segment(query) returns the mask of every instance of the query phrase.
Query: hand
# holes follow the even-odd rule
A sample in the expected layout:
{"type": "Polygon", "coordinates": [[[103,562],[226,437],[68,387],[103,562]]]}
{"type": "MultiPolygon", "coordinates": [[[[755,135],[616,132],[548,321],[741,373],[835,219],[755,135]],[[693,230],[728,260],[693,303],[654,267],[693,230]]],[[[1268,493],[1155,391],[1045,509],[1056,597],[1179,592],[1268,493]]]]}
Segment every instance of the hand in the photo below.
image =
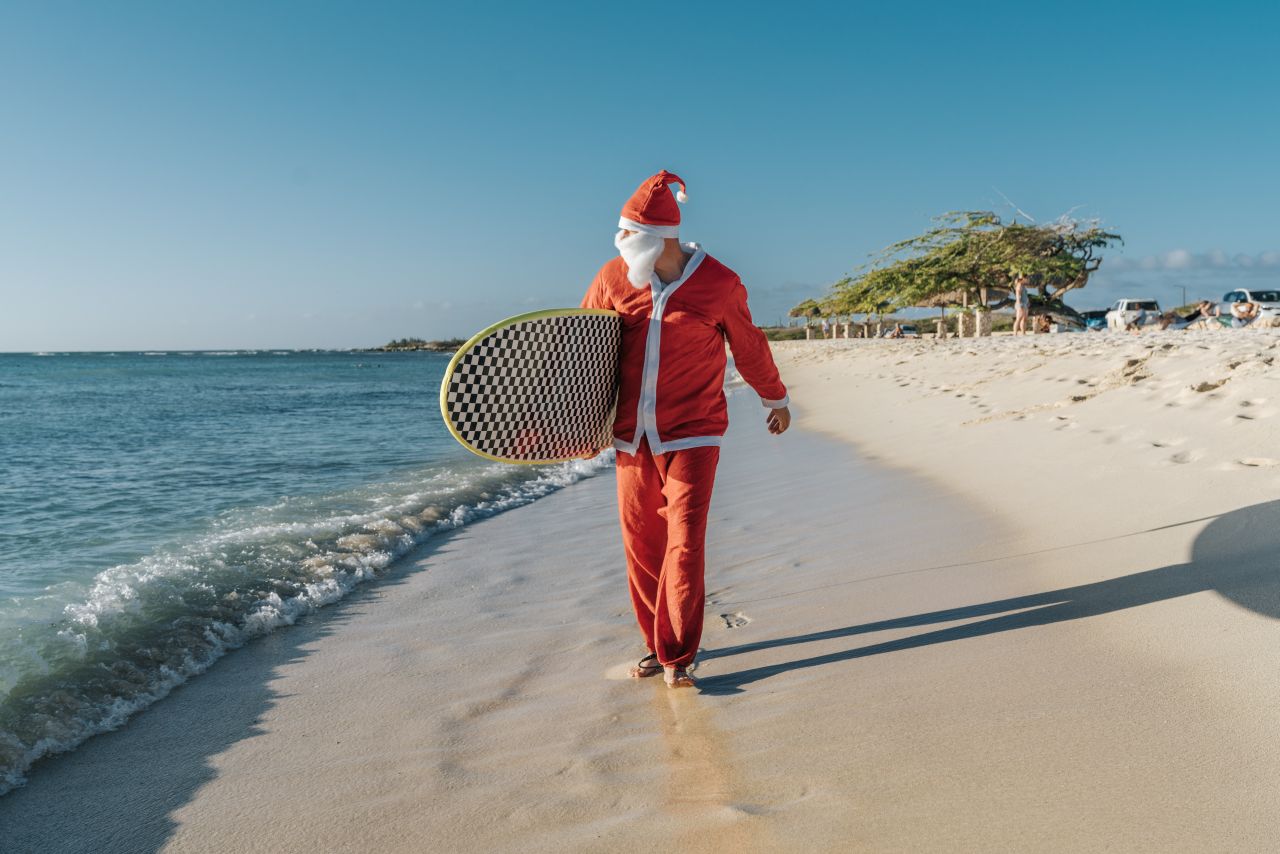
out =
{"type": "Polygon", "coordinates": [[[789,408],[784,406],[776,409],[772,409],[766,419],[767,428],[771,434],[778,435],[788,429],[791,419],[789,408]]]}

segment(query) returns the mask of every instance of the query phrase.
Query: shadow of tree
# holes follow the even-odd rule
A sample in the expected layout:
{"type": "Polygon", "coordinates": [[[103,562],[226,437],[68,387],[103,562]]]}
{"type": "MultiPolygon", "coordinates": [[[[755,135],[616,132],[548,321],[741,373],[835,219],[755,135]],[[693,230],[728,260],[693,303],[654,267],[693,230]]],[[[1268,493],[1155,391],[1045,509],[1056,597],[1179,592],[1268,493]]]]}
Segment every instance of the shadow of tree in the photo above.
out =
{"type": "Polygon", "coordinates": [[[714,694],[738,693],[744,686],[781,673],[936,644],[1105,614],[1211,590],[1240,606],[1264,616],[1280,620],[1280,500],[1229,512],[1212,521],[1195,539],[1190,561],[1100,582],[1041,593],[806,634],[761,641],[708,652],[702,660],[723,658],[773,648],[984,617],[990,618],[881,643],[703,678],[698,682],[702,692],[714,694]]]}

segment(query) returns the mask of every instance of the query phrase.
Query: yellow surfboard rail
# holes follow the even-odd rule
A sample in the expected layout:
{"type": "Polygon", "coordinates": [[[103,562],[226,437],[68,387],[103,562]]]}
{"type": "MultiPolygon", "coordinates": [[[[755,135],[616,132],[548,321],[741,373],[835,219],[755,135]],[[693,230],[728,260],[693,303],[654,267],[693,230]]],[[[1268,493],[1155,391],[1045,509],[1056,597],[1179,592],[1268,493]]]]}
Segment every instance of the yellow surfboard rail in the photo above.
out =
{"type": "Polygon", "coordinates": [[[458,348],[446,368],[442,382],[439,399],[442,418],[451,435],[467,450],[481,457],[497,462],[522,465],[546,465],[574,461],[585,457],[568,457],[560,459],[529,461],[494,456],[476,448],[464,439],[450,420],[447,403],[447,396],[450,380],[459,361],[480,341],[502,328],[523,322],[556,317],[581,316],[621,316],[616,311],[605,309],[561,308],[541,310],[513,316],[492,324],[474,335],[458,348]]]}

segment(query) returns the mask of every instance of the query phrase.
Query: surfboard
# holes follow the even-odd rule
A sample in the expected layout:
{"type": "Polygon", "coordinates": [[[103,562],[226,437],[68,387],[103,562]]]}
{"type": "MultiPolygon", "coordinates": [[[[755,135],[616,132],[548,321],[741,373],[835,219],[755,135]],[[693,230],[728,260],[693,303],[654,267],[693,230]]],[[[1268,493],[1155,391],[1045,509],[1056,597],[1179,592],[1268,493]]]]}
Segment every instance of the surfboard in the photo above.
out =
{"type": "Polygon", "coordinates": [[[513,316],[478,332],[457,351],[446,369],[439,394],[443,419],[451,434],[469,451],[495,461],[524,464],[544,464],[588,457],[611,445],[622,319],[615,311],[591,309],[551,309],[513,316]]]}

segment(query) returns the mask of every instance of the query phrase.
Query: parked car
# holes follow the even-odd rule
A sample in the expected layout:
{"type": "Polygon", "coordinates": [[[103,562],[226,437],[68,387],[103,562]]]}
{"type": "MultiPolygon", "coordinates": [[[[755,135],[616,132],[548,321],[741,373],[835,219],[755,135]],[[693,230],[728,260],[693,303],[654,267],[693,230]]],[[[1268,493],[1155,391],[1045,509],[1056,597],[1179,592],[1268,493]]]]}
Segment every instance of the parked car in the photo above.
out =
{"type": "Polygon", "coordinates": [[[1122,299],[1117,301],[1105,315],[1107,329],[1123,331],[1135,322],[1143,326],[1156,325],[1160,322],[1161,312],[1158,301],[1147,299],[1122,299]]]}
{"type": "Polygon", "coordinates": [[[1219,311],[1223,317],[1231,317],[1231,306],[1236,303],[1248,301],[1256,303],[1259,307],[1258,317],[1275,317],[1280,316],[1280,291],[1272,289],[1242,289],[1234,290],[1224,295],[1222,301],[1219,305],[1219,311]]]}
{"type": "Polygon", "coordinates": [[[1087,330],[1102,330],[1107,328],[1107,319],[1108,309],[1093,310],[1081,312],[1080,316],[1087,330]]]}

